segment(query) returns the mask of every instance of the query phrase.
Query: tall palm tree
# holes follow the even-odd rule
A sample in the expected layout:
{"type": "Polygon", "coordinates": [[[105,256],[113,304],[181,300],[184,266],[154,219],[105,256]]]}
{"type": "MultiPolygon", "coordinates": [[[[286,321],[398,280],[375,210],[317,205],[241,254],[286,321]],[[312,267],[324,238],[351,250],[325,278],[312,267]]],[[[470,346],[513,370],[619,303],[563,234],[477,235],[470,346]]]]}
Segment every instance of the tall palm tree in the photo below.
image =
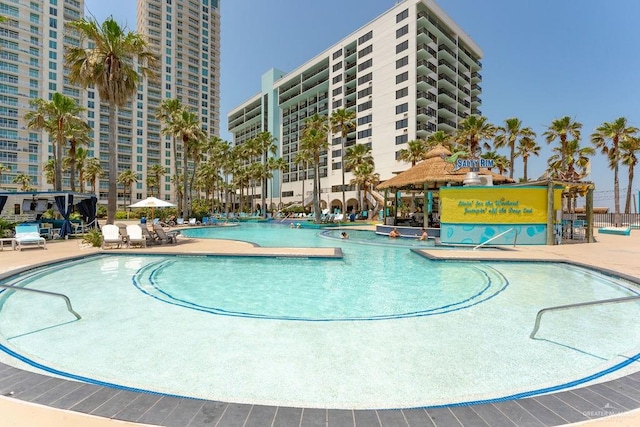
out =
{"type": "Polygon", "coordinates": [[[70,171],[70,187],[72,192],[76,192],[76,181],[77,161],[78,161],[77,154],[78,149],[80,149],[82,145],[87,145],[90,141],[89,133],[91,129],[86,122],[76,122],[71,124],[68,133],[69,148],[67,157],[70,171]]]}
{"type": "Polygon", "coordinates": [[[55,189],[56,187],[56,181],[55,177],[56,173],[56,160],[52,158],[48,160],[43,164],[43,170],[45,177],[47,183],[53,185],[55,189]]]}
{"type": "Polygon", "coordinates": [[[528,182],[528,160],[531,155],[539,156],[541,147],[537,143],[534,137],[527,136],[520,138],[516,155],[523,158],[523,181],[528,182]]]}
{"type": "Polygon", "coordinates": [[[50,102],[40,98],[30,102],[32,109],[25,116],[28,129],[44,130],[49,134],[51,142],[54,146],[53,155],[55,162],[55,174],[54,187],[56,191],[62,191],[62,165],[63,151],[66,144],[66,138],[72,127],[79,127],[84,122],[79,115],[83,108],[77,105],[75,100],[57,92],[52,95],[50,102]]]}
{"type": "Polygon", "coordinates": [[[293,160],[295,164],[303,168],[298,170],[298,178],[302,183],[302,196],[301,205],[304,210],[305,208],[305,182],[307,178],[308,169],[313,160],[311,153],[306,151],[297,151],[297,152],[293,160]],[[304,175],[302,179],[300,179],[300,173],[301,169],[304,175]]]}
{"type": "Polygon", "coordinates": [[[2,184],[2,174],[5,172],[10,172],[11,170],[11,168],[5,165],[0,163],[0,187],[2,184]]]}
{"type": "MultiPolygon", "coordinates": [[[[172,141],[172,157],[174,168],[174,176],[178,176],[179,174],[177,148],[177,144],[176,135],[170,131],[175,118],[179,116],[184,109],[182,102],[178,99],[164,99],[161,103],[156,113],[156,118],[165,124],[161,131],[162,133],[171,137],[172,141]]],[[[177,194],[178,190],[176,185],[175,189],[176,193],[176,200],[178,200],[177,194]]]]}
{"type": "Polygon", "coordinates": [[[313,194],[314,216],[316,222],[319,222],[321,213],[320,208],[320,157],[322,152],[327,150],[329,146],[328,139],[328,122],[326,116],[320,115],[316,113],[306,119],[302,132],[302,137],[299,143],[299,150],[308,153],[311,158],[314,169],[314,174],[313,178],[314,182],[313,194]]]}
{"type": "Polygon", "coordinates": [[[364,208],[364,200],[363,200],[368,192],[371,193],[371,189],[380,182],[379,174],[374,172],[375,166],[373,162],[369,163],[363,163],[357,166],[354,172],[354,177],[351,181],[351,185],[356,185],[364,193],[364,197],[360,196],[361,198],[360,203],[362,208],[364,208]]]}
{"type": "Polygon", "coordinates": [[[273,177],[273,170],[269,169],[268,164],[268,159],[274,157],[277,151],[277,147],[275,143],[276,139],[271,133],[267,131],[259,132],[254,139],[262,158],[263,173],[261,175],[262,183],[261,188],[262,216],[266,218],[266,214],[265,203],[266,205],[267,180],[273,177]]]}
{"type": "Polygon", "coordinates": [[[513,180],[515,159],[517,154],[516,145],[518,141],[525,137],[532,138],[536,136],[535,132],[529,127],[522,127],[522,121],[514,117],[505,120],[505,125],[496,128],[496,135],[494,143],[495,148],[509,147],[510,152],[509,163],[511,166],[509,175],[513,180]]]}
{"type": "Polygon", "coordinates": [[[548,144],[558,139],[560,140],[560,162],[563,168],[566,163],[564,158],[566,155],[565,153],[567,149],[566,145],[569,137],[573,138],[574,140],[579,141],[581,136],[581,132],[582,124],[572,120],[569,116],[565,116],[559,119],[554,119],[551,124],[543,134],[545,137],[548,144]]]}
{"type": "Polygon", "coordinates": [[[159,199],[160,198],[160,194],[161,180],[162,176],[166,174],[166,172],[165,168],[158,164],[155,164],[150,167],[148,167],[147,171],[148,175],[152,175],[156,180],[157,186],[157,191],[156,195],[159,199]]]}
{"type": "Polygon", "coordinates": [[[427,152],[439,145],[443,146],[451,151],[454,151],[456,143],[453,136],[441,130],[439,130],[430,134],[425,141],[425,147],[427,152]]]}
{"type": "MultiPolygon", "coordinates": [[[[93,84],[98,90],[101,100],[109,104],[109,129],[115,130],[117,125],[116,120],[118,108],[122,107],[134,97],[141,79],[140,74],[144,77],[153,78],[155,75],[152,69],[157,63],[157,56],[149,50],[147,41],[141,34],[126,31],[126,27],[122,27],[110,16],[100,25],[93,19],[82,19],[69,23],[70,27],[78,32],[82,40],[78,46],[67,46],[65,57],[66,64],[69,68],[69,80],[74,84],[79,84],[85,88],[93,84]],[[88,41],[90,47],[86,48],[88,41]]],[[[113,224],[117,207],[117,143],[116,132],[112,130],[109,134],[108,148],[109,160],[109,187],[107,213],[107,224],[113,224]]]]}
{"type": "Polygon", "coordinates": [[[424,140],[420,139],[416,139],[408,142],[406,149],[401,149],[398,154],[398,160],[411,163],[412,167],[418,162],[424,159],[427,152],[427,147],[424,140]]]}
{"type": "Polygon", "coordinates": [[[270,179],[272,183],[272,191],[270,191],[271,197],[269,205],[269,209],[273,209],[273,171],[279,171],[284,172],[288,171],[288,164],[283,158],[279,157],[270,157],[267,163],[266,168],[267,173],[266,174],[268,179],[270,179]]]}
{"type": "Polygon", "coordinates": [[[628,137],[620,143],[620,162],[623,164],[628,166],[628,184],[625,205],[625,213],[630,213],[631,205],[633,183],[635,166],[638,164],[638,159],[636,153],[640,151],[640,138],[636,137],[628,137]]]}
{"type": "Polygon", "coordinates": [[[80,192],[84,194],[85,188],[85,167],[88,156],[88,150],[82,147],[77,147],[75,155],[75,164],[78,171],[78,179],[80,187],[80,192]]]}
{"type": "Polygon", "coordinates": [[[342,209],[343,213],[346,213],[345,189],[345,164],[344,166],[345,147],[346,139],[349,132],[355,130],[356,126],[356,114],[354,110],[338,109],[333,111],[329,120],[330,132],[333,134],[341,134],[341,151],[342,165],[341,169],[342,175],[342,184],[341,188],[342,192],[342,209]]]}
{"type": "Polygon", "coordinates": [[[97,182],[98,178],[102,177],[104,173],[103,169],[100,162],[98,158],[89,158],[86,162],[84,169],[84,174],[86,178],[91,184],[92,188],[92,192],[97,195],[97,182]]]}
{"type": "MultiPolygon", "coordinates": [[[[483,116],[470,115],[459,122],[456,134],[456,139],[459,144],[463,144],[467,149],[471,160],[477,159],[482,148],[490,149],[490,145],[482,141],[491,140],[495,136],[496,130],[495,126],[488,122],[487,118],[483,116]]],[[[479,172],[479,164],[475,164],[469,169],[473,172],[479,172]]]]}
{"type": "Polygon", "coordinates": [[[205,134],[201,127],[201,124],[197,115],[191,111],[183,110],[175,115],[171,123],[167,125],[167,134],[175,135],[176,138],[182,142],[182,186],[183,190],[182,213],[183,217],[189,215],[187,192],[188,188],[188,163],[190,155],[193,155],[196,151],[194,148],[205,138],[205,134]]]}
{"type": "Polygon", "coordinates": [[[591,142],[604,154],[608,157],[609,163],[609,167],[614,171],[614,200],[615,214],[620,214],[619,189],[619,174],[620,152],[620,143],[635,135],[638,131],[637,127],[628,126],[627,119],[622,116],[611,122],[605,122],[597,128],[595,132],[591,135],[591,142]],[[611,140],[611,145],[607,145],[607,140],[611,140]]]}
{"type": "MultiPolygon", "coordinates": [[[[371,154],[371,149],[368,145],[362,144],[357,144],[348,148],[344,156],[344,168],[355,173],[359,172],[359,168],[363,165],[374,165],[374,160],[371,154]]],[[[361,211],[363,208],[363,202],[362,198],[361,187],[359,187],[359,204],[361,211]]]]}
{"type": "Polygon", "coordinates": [[[594,147],[581,147],[579,141],[575,139],[566,142],[564,146],[564,150],[560,147],[554,147],[555,154],[549,158],[549,170],[551,177],[567,181],[578,181],[586,176],[588,172],[590,164],[590,157],[596,153],[594,147]]]}
{"type": "Polygon", "coordinates": [[[31,184],[32,180],[30,176],[24,173],[20,173],[13,179],[13,183],[20,184],[21,188],[21,191],[28,191],[32,189],[31,184]]]}
{"type": "Polygon", "coordinates": [[[129,197],[129,201],[128,205],[132,204],[132,185],[138,182],[138,175],[130,169],[122,172],[118,175],[117,182],[123,185],[125,200],[126,202],[126,196],[128,192],[129,197]]]}

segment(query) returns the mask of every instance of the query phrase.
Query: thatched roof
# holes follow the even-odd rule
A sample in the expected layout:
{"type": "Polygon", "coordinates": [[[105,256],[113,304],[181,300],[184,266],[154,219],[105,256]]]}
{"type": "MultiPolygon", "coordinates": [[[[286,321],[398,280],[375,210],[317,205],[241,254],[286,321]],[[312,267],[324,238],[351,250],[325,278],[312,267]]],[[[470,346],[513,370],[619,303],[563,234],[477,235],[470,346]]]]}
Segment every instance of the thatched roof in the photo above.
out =
{"type": "MultiPolygon", "coordinates": [[[[389,188],[402,189],[422,189],[426,182],[430,187],[435,188],[445,185],[449,183],[461,185],[469,172],[469,168],[462,168],[454,170],[455,164],[445,161],[445,157],[453,155],[448,149],[439,144],[427,153],[426,159],[409,169],[386,181],[377,186],[378,191],[389,188]]],[[[488,175],[492,176],[493,182],[498,184],[515,182],[511,178],[492,172],[484,168],[480,168],[479,175],[488,175]]]]}

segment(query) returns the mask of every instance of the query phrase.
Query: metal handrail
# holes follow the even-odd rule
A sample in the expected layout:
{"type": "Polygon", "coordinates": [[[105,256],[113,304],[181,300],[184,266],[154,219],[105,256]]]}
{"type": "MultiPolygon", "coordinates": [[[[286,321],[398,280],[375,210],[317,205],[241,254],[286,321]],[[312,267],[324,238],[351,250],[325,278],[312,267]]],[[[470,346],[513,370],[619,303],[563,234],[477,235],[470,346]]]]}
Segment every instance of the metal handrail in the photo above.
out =
{"type": "Polygon", "coordinates": [[[33,289],[13,286],[11,285],[0,284],[0,288],[5,288],[5,289],[25,291],[55,296],[60,297],[64,299],[67,306],[68,311],[70,312],[80,321],[81,317],[77,312],[73,310],[70,300],[66,295],[59,293],[33,289]]]}
{"type": "Polygon", "coordinates": [[[498,238],[506,234],[511,231],[515,231],[514,243],[514,247],[516,246],[516,242],[518,234],[518,230],[514,227],[507,230],[501,233],[482,243],[474,247],[473,250],[475,250],[498,238]]]}
{"type": "Polygon", "coordinates": [[[532,340],[539,329],[541,318],[544,313],[548,311],[557,310],[561,310],[579,307],[595,305],[608,304],[627,302],[635,300],[640,300],[640,295],[635,295],[637,296],[624,297],[612,299],[594,301],[558,306],[550,307],[542,309],[537,313],[534,329],[530,335],[530,337],[532,340]]]}

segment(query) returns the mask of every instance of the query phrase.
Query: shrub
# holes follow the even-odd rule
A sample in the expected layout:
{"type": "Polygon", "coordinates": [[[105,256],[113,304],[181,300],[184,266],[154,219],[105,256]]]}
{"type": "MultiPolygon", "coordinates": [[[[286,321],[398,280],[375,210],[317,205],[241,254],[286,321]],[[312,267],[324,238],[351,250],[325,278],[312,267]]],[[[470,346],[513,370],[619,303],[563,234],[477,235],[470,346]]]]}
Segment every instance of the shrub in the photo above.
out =
{"type": "Polygon", "coordinates": [[[96,228],[89,230],[88,232],[84,234],[82,242],[86,244],[90,244],[94,247],[100,247],[102,244],[102,235],[100,231],[96,228]]]}

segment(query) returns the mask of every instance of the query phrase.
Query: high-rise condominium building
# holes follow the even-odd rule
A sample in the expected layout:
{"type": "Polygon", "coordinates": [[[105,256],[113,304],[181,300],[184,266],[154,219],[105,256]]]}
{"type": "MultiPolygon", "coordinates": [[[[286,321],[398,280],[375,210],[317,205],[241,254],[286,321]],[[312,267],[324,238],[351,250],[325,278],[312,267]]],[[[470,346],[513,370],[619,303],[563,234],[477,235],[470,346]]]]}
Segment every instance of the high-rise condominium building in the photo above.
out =
{"type": "MultiPolygon", "coordinates": [[[[304,168],[294,160],[298,151],[305,119],[316,113],[329,116],[336,110],[343,108],[356,112],[356,128],[348,134],[345,149],[355,144],[364,144],[370,147],[375,163],[375,170],[383,181],[411,166],[397,160],[399,151],[411,140],[423,138],[438,130],[454,132],[459,120],[471,114],[480,114],[481,50],[463,30],[432,0],[405,0],[289,73],[273,69],[262,76],[261,91],[228,113],[228,129],[233,135],[235,144],[241,144],[263,131],[270,131],[278,140],[278,154],[288,165],[288,171],[275,174],[274,182],[266,190],[274,205],[305,201],[309,204],[312,189],[313,167],[304,168]]],[[[323,206],[342,209],[342,139],[340,134],[329,134],[329,150],[320,158],[321,200],[323,206]]],[[[365,201],[361,207],[355,186],[349,185],[353,175],[347,171],[345,181],[348,190],[346,194],[346,211],[374,206],[375,200],[365,201]]]]}
{"type": "MultiPolygon", "coordinates": [[[[82,17],[84,13],[84,0],[40,0],[22,1],[0,0],[0,14],[8,19],[0,25],[0,166],[7,168],[0,171],[0,189],[6,188],[11,189],[20,188],[20,184],[12,183],[20,173],[29,176],[33,187],[37,189],[48,188],[43,173],[43,164],[50,158],[53,149],[46,132],[27,129],[24,116],[30,109],[30,101],[39,98],[48,99],[51,94],[59,92],[73,99],[80,105],[86,105],[86,92],[68,82],[64,65],[64,45],[79,45],[79,38],[67,29],[67,24],[82,17]]],[[[68,177],[63,184],[68,187],[68,177]]]]}
{"type": "MultiPolygon", "coordinates": [[[[83,114],[92,129],[88,146],[88,156],[99,158],[106,175],[100,180],[98,192],[101,203],[107,200],[108,144],[109,133],[117,132],[118,171],[133,170],[140,178],[131,194],[133,203],[150,195],[145,178],[153,165],[161,165],[165,170],[159,189],[160,196],[167,200],[173,193],[174,162],[180,162],[181,146],[177,160],[173,158],[170,137],[161,134],[161,124],[154,116],[163,99],[176,98],[198,115],[204,129],[213,136],[219,133],[220,15],[219,0],[138,0],[137,29],[129,28],[146,36],[152,50],[160,56],[156,82],[143,81],[131,102],[118,110],[117,129],[108,129],[108,103],[100,101],[98,91],[91,87],[86,90],[69,84],[64,66],[64,45],[79,45],[80,39],[66,26],[69,22],[84,17],[84,0],[37,0],[25,1],[0,0],[0,14],[10,19],[0,26],[0,164],[7,166],[12,170],[1,172],[0,188],[15,189],[20,187],[12,182],[15,176],[24,172],[32,178],[32,186],[41,191],[53,187],[44,180],[43,165],[51,156],[52,148],[46,132],[27,130],[24,116],[29,110],[29,101],[38,98],[48,99],[54,92],[60,92],[76,100],[85,110],[83,114]]],[[[129,201],[121,186],[118,191],[121,206],[129,201]]],[[[69,178],[66,174],[62,188],[69,189],[69,178]]]]}

